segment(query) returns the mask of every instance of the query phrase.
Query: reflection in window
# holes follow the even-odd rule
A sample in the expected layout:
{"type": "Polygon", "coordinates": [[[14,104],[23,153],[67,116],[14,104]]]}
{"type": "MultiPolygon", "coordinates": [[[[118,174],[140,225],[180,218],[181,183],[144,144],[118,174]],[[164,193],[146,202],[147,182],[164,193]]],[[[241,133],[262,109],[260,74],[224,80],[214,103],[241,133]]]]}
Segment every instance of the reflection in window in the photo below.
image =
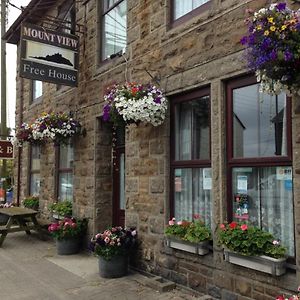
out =
{"type": "Polygon", "coordinates": [[[174,0],[173,3],[174,16],[174,20],[175,20],[190,12],[195,9],[208,2],[210,0],[184,0],[186,1],[178,0],[174,0]]]}
{"type": "Polygon", "coordinates": [[[43,88],[42,81],[34,80],[32,82],[32,101],[34,101],[40,97],[42,96],[43,92],[43,88]]]}
{"type": "Polygon", "coordinates": [[[205,96],[200,99],[181,103],[176,106],[175,115],[175,151],[175,160],[188,160],[197,159],[206,160],[210,158],[209,113],[209,97],[205,96]]]}
{"type": "Polygon", "coordinates": [[[251,167],[233,168],[232,187],[234,197],[234,218],[239,221],[250,221],[250,223],[270,232],[277,238],[281,240],[283,245],[287,247],[289,256],[294,256],[294,233],[293,210],[293,196],[292,167],[277,166],[275,167],[251,167]]]}
{"type": "Polygon", "coordinates": [[[127,43],[127,1],[123,0],[116,5],[117,1],[111,1],[107,0],[103,2],[103,8],[102,44],[102,59],[104,60],[113,54],[117,53],[125,48],[127,43]]]}
{"type": "Polygon", "coordinates": [[[74,152],[73,145],[71,144],[61,144],[59,148],[59,155],[58,178],[58,198],[61,202],[66,200],[71,201],[73,200],[73,170],[74,152]]]}
{"type": "Polygon", "coordinates": [[[29,194],[32,195],[39,195],[40,191],[40,157],[41,153],[39,145],[33,145],[31,146],[30,161],[30,175],[29,194]]]}
{"type": "Polygon", "coordinates": [[[234,139],[233,141],[234,157],[262,157],[283,156],[287,156],[286,123],[286,99],[285,94],[282,94],[274,96],[260,93],[258,84],[240,88],[233,90],[233,133],[234,139]]]}

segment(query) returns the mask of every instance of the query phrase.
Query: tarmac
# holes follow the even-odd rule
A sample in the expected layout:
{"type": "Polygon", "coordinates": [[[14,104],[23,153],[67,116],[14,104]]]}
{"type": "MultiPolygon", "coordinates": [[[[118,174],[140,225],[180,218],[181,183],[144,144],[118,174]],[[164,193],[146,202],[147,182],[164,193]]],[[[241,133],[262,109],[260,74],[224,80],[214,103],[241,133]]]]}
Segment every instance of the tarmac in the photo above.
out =
{"type": "Polygon", "coordinates": [[[86,251],[76,255],[60,256],[56,254],[56,249],[55,242],[51,240],[45,241],[40,240],[36,234],[27,235],[22,232],[8,234],[0,250],[0,300],[97,300],[109,300],[113,299],[124,300],[171,300],[208,300],[212,298],[181,287],[176,287],[169,291],[163,292],[153,284],[153,278],[139,272],[130,270],[129,274],[125,277],[114,279],[104,279],[99,276],[98,259],[86,251]]]}

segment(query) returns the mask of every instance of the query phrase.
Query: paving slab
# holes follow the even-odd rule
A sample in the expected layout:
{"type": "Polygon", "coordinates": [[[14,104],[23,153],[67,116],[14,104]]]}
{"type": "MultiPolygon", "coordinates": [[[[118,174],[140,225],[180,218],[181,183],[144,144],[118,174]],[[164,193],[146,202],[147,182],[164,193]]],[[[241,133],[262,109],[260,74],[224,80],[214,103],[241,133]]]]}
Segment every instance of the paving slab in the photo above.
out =
{"type": "Polygon", "coordinates": [[[164,292],[157,291],[146,284],[150,278],[137,272],[130,271],[128,275],[124,277],[115,279],[105,279],[100,277],[98,273],[98,259],[86,252],[74,255],[66,256],[60,256],[56,254],[56,249],[54,241],[40,241],[36,234],[28,235],[20,232],[9,234],[0,249],[0,299],[7,300],[91,300],[99,299],[100,300],[109,300],[113,299],[124,300],[188,300],[203,299],[201,295],[178,287],[170,291],[164,292]]]}

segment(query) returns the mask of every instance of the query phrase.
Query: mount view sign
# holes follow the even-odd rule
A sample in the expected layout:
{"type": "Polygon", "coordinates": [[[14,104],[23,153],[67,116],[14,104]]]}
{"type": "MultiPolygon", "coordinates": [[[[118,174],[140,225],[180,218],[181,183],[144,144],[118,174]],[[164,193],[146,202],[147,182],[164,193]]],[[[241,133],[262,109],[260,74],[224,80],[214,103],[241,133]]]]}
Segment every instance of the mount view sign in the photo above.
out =
{"type": "Polygon", "coordinates": [[[20,67],[20,76],[28,79],[37,80],[58,84],[72,86],[77,86],[78,80],[78,62],[79,40],[77,36],[61,32],[57,32],[34,25],[25,23],[22,27],[21,32],[21,44],[20,67]]]}

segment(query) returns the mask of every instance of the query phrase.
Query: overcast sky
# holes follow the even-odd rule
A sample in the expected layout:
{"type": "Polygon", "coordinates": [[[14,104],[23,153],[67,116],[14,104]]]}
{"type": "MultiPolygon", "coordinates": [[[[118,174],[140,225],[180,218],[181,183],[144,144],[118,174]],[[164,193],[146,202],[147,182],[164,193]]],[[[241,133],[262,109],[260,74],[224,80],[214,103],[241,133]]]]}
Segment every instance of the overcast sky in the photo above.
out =
{"type": "MultiPolygon", "coordinates": [[[[7,67],[6,65],[7,71],[7,126],[11,128],[15,128],[15,114],[16,92],[16,50],[16,46],[11,44],[7,44],[6,49],[7,57],[6,62],[7,60],[7,67]]],[[[9,28],[12,23],[17,19],[21,12],[19,9],[15,8],[8,4],[8,21],[7,28],[9,28]]],[[[9,2],[18,7],[25,6],[31,1],[29,0],[12,0],[9,2]]]]}

